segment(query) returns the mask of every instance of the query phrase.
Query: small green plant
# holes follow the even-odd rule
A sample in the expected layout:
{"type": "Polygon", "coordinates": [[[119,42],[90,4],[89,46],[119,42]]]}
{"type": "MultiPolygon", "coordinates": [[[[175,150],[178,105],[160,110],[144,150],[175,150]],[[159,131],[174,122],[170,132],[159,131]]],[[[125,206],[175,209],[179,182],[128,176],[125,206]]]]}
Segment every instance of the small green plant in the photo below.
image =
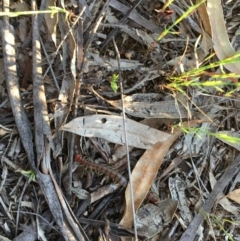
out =
{"type": "Polygon", "coordinates": [[[111,86],[112,90],[116,93],[118,88],[117,79],[118,81],[119,75],[117,74],[113,74],[111,80],[111,86]]]}
{"type": "Polygon", "coordinates": [[[31,170],[26,170],[28,171],[24,170],[19,170],[20,173],[25,176],[29,178],[29,184],[31,181],[35,181],[36,180],[36,176],[35,173],[31,170]]]}
{"type": "MultiPolygon", "coordinates": [[[[206,90],[210,87],[214,88],[223,94],[227,97],[231,96],[239,89],[240,85],[238,82],[237,78],[240,78],[240,75],[235,73],[225,73],[223,69],[223,65],[240,62],[240,53],[238,52],[233,55],[223,60],[217,61],[209,64],[205,64],[214,56],[214,54],[210,55],[203,61],[202,66],[194,68],[186,72],[183,72],[181,75],[168,77],[170,83],[164,86],[173,91],[177,91],[182,93],[186,95],[185,88],[189,87],[193,87],[198,88],[203,91],[208,91],[206,90]],[[199,77],[208,76],[213,80],[203,81],[199,81],[199,77]],[[214,73],[212,70],[220,67],[221,73],[214,73]],[[223,87],[231,87],[230,91],[223,90],[223,87]],[[224,80],[228,78],[228,81],[224,80]]],[[[174,27],[184,19],[186,18],[202,4],[207,0],[201,0],[196,4],[187,9],[180,17],[159,35],[156,41],[160,41],[168,34],[174,32],[171,32],[174,27]]],[[[172,0],[168,0],[165,5],[167,6],[172,3],[172,0]]],[[[198,41],[199,43],[200,38],[199,38],[196,43],[197,46],[198,41]]]]}
{"type": "Polygon", "coordinates": [[[226,59],[205,65],[198,68],[194,68],[177,76],[173,76],[169,77],[171,83],[166,85],[166,87],[174,91],[178,91],[185,94],[184,87],[197,87],[203,91],[207,91],[207,87],[213,87],[218,91],[224,93],[223,87],[234,87],[231,91],[225,93],[225,96],[231,96],[240,86],[240,84],[237,79],[240,78],[240,74],[232,73],[225,73],[223,70],[223,66],[227,64],[240,62],[240,53],[235,53],[234,55],[226,59]],[[209,76],[212,80],[203,81],[199,81],[199,78],[204,76],[209,76]],[[216,73],[211,70],[218,67],[221,69],[221,73],[216,73]],[[228,81],[224,80],[228,78],[228,81]]]}

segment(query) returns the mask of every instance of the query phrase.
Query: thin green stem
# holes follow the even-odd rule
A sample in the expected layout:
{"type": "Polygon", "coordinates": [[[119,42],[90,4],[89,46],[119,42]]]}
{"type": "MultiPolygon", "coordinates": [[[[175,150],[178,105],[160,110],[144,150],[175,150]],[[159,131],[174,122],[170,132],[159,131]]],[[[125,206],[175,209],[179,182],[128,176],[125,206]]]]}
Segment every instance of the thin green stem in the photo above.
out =
{"type": "Polygon", "coordinates": [[[42,14],[46,14],[49,13],[53,15],[54,14],[59,13],[63,13],[67,15],[68,13],[69,12],[64,9],[57,7],[53,6],[48,8],[50,8],[50,10],[45,10],[33,11],[29,11],[13,12],[0,12],[0,17],[4,16],[13,17],[18,17],[24,15],[42,14]]]}
{"type": "Polygon", "coordinates": [[[161,33],[159,37],[158,37],[156,41],[159,41],[170,32],[170,30],[189,15],[202,4],[207,0],[203,0],[198,3],[192,6],[181,16],[169,27],[161,33]]]}

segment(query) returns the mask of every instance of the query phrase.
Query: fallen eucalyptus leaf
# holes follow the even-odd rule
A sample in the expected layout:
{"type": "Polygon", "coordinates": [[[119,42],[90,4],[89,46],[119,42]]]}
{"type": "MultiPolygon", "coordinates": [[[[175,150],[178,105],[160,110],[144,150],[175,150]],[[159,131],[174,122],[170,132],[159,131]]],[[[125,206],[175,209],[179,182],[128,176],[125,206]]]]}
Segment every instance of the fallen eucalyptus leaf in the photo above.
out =
{"type": "MultiPolygon", "coordinates": [[[[152,184],[155,178],[162,163],[162,161],[171,146],[176,139],[180,136],[182,132],[180,128],[176,128],[173,133],[167,140],[162,142],[158,142],[153,146],[152,150],[146,150],[145,152],[138,161],[134,168],[132,172],[132,185],[134,200],[134,204],[135,210],[138,210],[141,204],[147,195],[152,184]]],[[[132,205],[130,189],[130,185],[128,183],[125,193],[126,206],[124,215],[120,223],[126,228],[129,229],[132,227],[133,221],[132,205]]],[[[192,126],[202,121],[193,120],[186,123],[182,126],[192,126]]]]}
{"type": "MultiPolygon", "coordinates": [[[[148,150],[142,155],[140,159],[137,163],[132,173],[132,182],[134,198],[134,206],[136,211],[138,209],[145,198],[155,178],[162,163],[162,161],[171,145],[179,136],[183,132],[178,128],[171,137],[166,140],[168,141],[163,142],[159,142],[154,145],[152,150],[148,150]]],[[[120,223],[126,228],[129,229],[132,227],[133,218],[131,200],[130,186],[128,185],[125,194],[126,205],[125,210],[124,216],[120,223]]]]}
{"type": "MultiPolygon", "coordinates": [[[[232,46],[229,40],[229,38],[226,29],[223,13],[221,2],[222,1],[216,0],[208,0],[207,6],[207,10],[211,26],[212,34],[212,38],[214,45],[214,49],[218,58],[221,60],[225,59],[234,55],[235,51],[232,46]]],[[[228,70],[234,73],[239,74],[240,74],[240,70],[239,63],[231,63],[224,66],[228,69],[228,70]]]]}
{"type": "Polygon", "coordinates": [[[229,193],[226,197],[238,203],[239,205],[240,203],[240,189],[235,189],[235,190],[229,193]]]}
{"type": "MultiPolygon", "coordinates": [[[[82,136],[89,137],[95,137],[102,138],[110,142],[111,142],[123,145],[125,144],[124,128],[123,123],[123,117],[119,116],[97,115],[88,116],[80,117],[76,118],[62,127],[62,130],[68,131],[82,136]]],[[[148,126],[126,118],[126,129],[128,138],[128,142],[129,146],[133,146],[138,148],[147,149],[151,149],[154,144],[160,141],[164,141],[168,139],[171,135],[153,128],[148,127],[148,126]]]]}

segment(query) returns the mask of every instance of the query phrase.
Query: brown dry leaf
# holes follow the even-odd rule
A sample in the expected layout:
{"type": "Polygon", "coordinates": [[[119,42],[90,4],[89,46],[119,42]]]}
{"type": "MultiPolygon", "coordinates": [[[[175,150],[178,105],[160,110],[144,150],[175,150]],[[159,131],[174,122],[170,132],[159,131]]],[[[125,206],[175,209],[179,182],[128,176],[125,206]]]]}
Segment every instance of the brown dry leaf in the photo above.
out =
{"type": "MultiPolygon", "coordinates": [[[[205,32],[210,36],[211,36],[211,27],[208,14],[207,13],[207,9],[205,3],[203,4],[201,4],[197,9],[199,16],[201,19],[205,32]]],[[[200,0],[195,1],[198,2],[200,2],[200,0]]]]}
{"type": "Polygon", "coordinates": [[[229,193],[226,197],[238,203],[239,205],[240,203],[240,189],[235,189],[235,190],[229,193]]]}
{"type": "MultiPolygon", "coordinates": [[[[152,150],[147,150],[139,160],[136,165],[132,173],[132,184],[133,188],[134,202],[135,210],[139,210],[138,209],[145,198],[155,178],[162,163],[162,161],[166,154],[168,150],[176,139],[181,135],[182,131],[178,128],[176,128],[173,133],[166,141],[162,142],[158,142],[153,146],[152,150]]],[[[125,228],[129,229],[132,227],[133,219],[132,209],[131,202],[130,185],[128,184],[125,194],[126,206],[124,216],[120,222],[125,228]]],[[[196,124],[203,121],[201,121],[193,120],[183,125],[192,126],[196,124]]]]}
{"type": "MultiPolygon", "coordinates": [[[[211,36],[211,26],[207,11],[206,4],[204,3],[200,5],[197,10],[203,26],[200,27],[204,28],[202,30],[202,36],[201,47],[204,52],[205,56],[207,56],[209,52],[209,49],[213,47],[213,42],[211,36]]],[[[197,2],[200,2],[200,0],[197,0],[197,2]]]]}
{"type": "MultiPolygon", "coordinates": [[[[217,0],[208,0],[207,8],[208,14],[210,20],[212,32],[212,38],[214,45],[214,49],[219,59],[222,60],[234,55],[235,53],[234,49],[230,43],[226,29],[224,19],[223,12],[221,4],[221,1],[217,0]]],[[[240,67],[238,63],[232,63],[224,66],[230,71],[237,74],[240,74],[240,67]]]]}
{"type": "MultiPolygon", "coordinates": [[[[137,163],[132,173],[132,180],[133,190],[134,196],[135,210],[137,210],[146,196],[155,178],[162,163],[162,161],[168,150],[172,144],[179,136],[183,132],[179,129],[176,129],[171,137],[164,142],[158,142],[154,145],[152,150],[147,150],[140,159],[137,163]]],[[[133,217],[132,213],[131,200],[130,187],[128,184],[125,194],[126,204],[125,213],[123,218],[120,223],[120,224],[124,225],[125,228],[129,229],[132,227],[133,217]]]]}

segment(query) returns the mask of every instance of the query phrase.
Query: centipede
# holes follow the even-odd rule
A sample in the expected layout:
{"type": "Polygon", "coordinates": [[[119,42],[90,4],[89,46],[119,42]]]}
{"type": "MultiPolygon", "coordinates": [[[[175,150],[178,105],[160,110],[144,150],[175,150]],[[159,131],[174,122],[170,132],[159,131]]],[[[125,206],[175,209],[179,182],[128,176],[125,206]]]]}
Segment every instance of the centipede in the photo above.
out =
{"type": "Polygon", "coordinates": [[[81,155],[77,154],[75,154],[74,157],[74,161],[75,161],[89,168],[104,174],[108,176],[112,179],[119,183],[121,186],[125,187],[127,184],[127,179],[119,173],[112,169],[108,167],[100,165],[93,162],[86,161],[81,155]]]}

